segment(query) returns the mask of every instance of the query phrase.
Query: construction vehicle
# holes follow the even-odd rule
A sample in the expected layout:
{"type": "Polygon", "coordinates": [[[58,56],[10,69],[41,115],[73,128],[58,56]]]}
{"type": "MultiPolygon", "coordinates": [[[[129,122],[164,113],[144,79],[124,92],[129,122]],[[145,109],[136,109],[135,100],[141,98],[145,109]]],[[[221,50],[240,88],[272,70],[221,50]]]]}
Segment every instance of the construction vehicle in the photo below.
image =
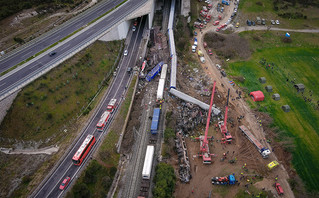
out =
{"type": "Polygon", "coordinates": [[[203,159],[203,164],[211,164],[211,156],[213,156],[213,154],[210,154],[209,147],[208,143],[209,145],[207,134],[208,136],[208,130],[211,116],[213,101],[215,91],[216,81],[214,81],[212,94],[211,97],[210,105],[208,115],[205,132],[205,135],[198,138],[195,138],[200,140],[200,150],[199,157],[200,155],[203,159]]]}
{"type": "Polygon", "coordinates": [[[232,185],[236,184],[236,180],[234,175],[228,175],[230,176],[218,177],[212,177],[211,180],[213,185],[232,185]]]}
{"type": "Polygon", "coordinates": [[[224,143],[229,142],[227,143],[231,143],[232,139],[232,137],[227,128],[227,121],[228,107],[229,99],[230,89],[228,89],[227,104],[226,102],[225,114],[224,121],[219,121],[218,124],[220,129],[223,136],[223,139],[222,139],[224,143]]]}
{"type": "Polygon", "coordinates": [[[256,147],[258,151],[259,151],[263,158],[268,158],[270,153],[271,153],[269,149],[263,146],[255,137],[244,125],[240,126],[239,127],[239,128],[247,137],[256,147]]]}

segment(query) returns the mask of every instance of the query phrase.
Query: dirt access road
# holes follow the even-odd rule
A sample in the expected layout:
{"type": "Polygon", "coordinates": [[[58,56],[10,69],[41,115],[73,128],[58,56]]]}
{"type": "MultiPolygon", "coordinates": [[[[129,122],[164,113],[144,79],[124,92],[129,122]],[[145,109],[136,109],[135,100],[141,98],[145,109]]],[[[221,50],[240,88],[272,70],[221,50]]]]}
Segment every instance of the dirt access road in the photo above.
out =
{"type": "MultiPolygon", "coordinates": [[[[206,74],[210,76],[212,80],[216,80],[219,94],[223,97],[226,96],[228,87],[230,90],[230,109],[229,114],[233,115],[245,115],[243,122],[258,139],[265,140],[265,133],[259,122],[258,116],[250,109],[244,99],[236,100],[236,89],[240,89],[236,86],[231,86],[228,78],[221,77],[220,71],[216,68],[215,64],[221,62],[217,57],[208,55],[205,50],[202,50],[205,58],[207,60],[205,64],[201,64],[202,68],[206,74]]],[[[259,189],[263,188],[270,191],[275,195],[277,194],[273,186],[275,177],[278,176],[278,181],[282,186],[285,193],[284,197],[294,198],[294,195],[287,181],[289,177],[288,174],[283,165],[275,169],[270,172],[266,170],[265,164],[266,164],[273,160],[278,160],[273,152],[267,160],[261,159],[260,154],[256,160],[257,155],[250,154],[247,156],[238,156],[238,167],[229,167],[229,164],[224,163],[222,166],[215,166],[221,164],[218,160],[214,159],[214,164],[212,168],[215,174],[221,173],[226,174],[225,170],[232,171],[237,173],[241,171],[241,163],[247,163],[248,168],[263,170],[264,180],[252,184],[259,189]]],[[[208,185],[207,183],[211,176],[211,172],[207,171],[207,168],[202,168],[200,164],[195,166],[196,162],[202,160],[193,158],[192,163],[193,178],[190,184],[190,188],[185,193],[185,185],[178,185],[176,191],[177,197],[197,197],[207,189],[211,189],[211,184],[208,185]],[[202,170],[207,173],[201,173],[202,177],[196,177],[197,171],[202,170]],[[191,189],[195,189],[195,192],[191,193],[191,189]]],[[[236,140],[234,146],[226,148],[219,148],[219,145],[214,146],[213,153],[225,152],[230,148],[230,153],[237,151],[242,154],[246,153],[257,152],[255,148],[250,143],[239,136],[238,127],[236,133],[232,133],[236,140]]],[[[204,49],[203,45],[203,38],[206,33],[211,31],[215,32],[216,26],[212,26],[210,22],[205,30],[204,28],[197,36],[199,42],[198,45],[198,49],[204,49]]],[[[231,5],[226,8],[224,19],[219,23],[223,24],[228,20],[234,8],[234,4],[232,2],[231,5]]],[[[198,150],[198,143],[187,142],[190,151],[198,150]]],[[[190,152],[189,156],[191,159],[196,152],[190,152]]],[[[263,144],[268,146],[269,149],[272,150],[271,146],[264,141],[263,144]]],[[[227,195],[228,196],[235,195],[237,191],[227,195]]],[[[229,129],[230,131],[234,131],[233,129],[229,129]]],[[[243,186],[245,182],[241,182],[243,186]]],[[[222,175],[214,175],[217,176],[224,176],[222,175]]],[[[277,30],[274,27],[273,30],[277,30]]]]}

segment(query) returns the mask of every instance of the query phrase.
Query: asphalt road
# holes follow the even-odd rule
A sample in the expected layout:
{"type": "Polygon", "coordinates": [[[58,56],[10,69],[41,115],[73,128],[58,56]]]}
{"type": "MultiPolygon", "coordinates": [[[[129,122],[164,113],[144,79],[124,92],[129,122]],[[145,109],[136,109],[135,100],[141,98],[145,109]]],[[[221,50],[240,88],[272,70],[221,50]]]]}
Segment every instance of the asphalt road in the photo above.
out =
{"type": "MultiPolygon", "coordinates": [[[[118,101],[122,101],[122,97],[126,90],[125,88],[130,80],[131,76],[127,73],[127,68],[135,66],[137,60],[137,56],[142,38],[146,17],[143,17],[142,22],[140,22],[136,31],[132,33],[129,44],[124,48],[128,50],[128,55],[122,57],[117,70],[117,75],[114,80],[112,84],[110,85],[108,93],[100,104],[97,111],[84,130],[81,136],[71,149],[68,150],[70,151],[46,181],[44,181],[42,185],[38,191],[34,193],[34,197],[40,198],[49,197],[61,197],[65,191],[59,190],[59,187],[63,180],[67,176],[71,177],[71,182],[75,181],[78,176],[77,174],[80,170],[87,162],[92,154],[92,152],[96,147],[97,144],[100,140],[102,133],[96,130],[96,125],[102,114],[106,110],[106,106],[112,98],[116,98],[118,101]],[[96,142],[87,156],[80,166],[73,165],[72,160],[73,156],[88,134],[92,134],[96,137],[96,142]]],[[[111,122],[114,116],[119,108],[118,107],[111,117],[111,122]]],[[[105,134],[109,127],[110,123],[109,121],[107,126],[105,134]]],[[[70,184],[65,188],[67,189],[70,184]]]]}
{"type": "Polygon", "coordinates": [[[53,44],[63,38],[80,28],[101,15],[102,14],[108,11],[117,5],[123,0],[113,0],[111,1],[104,1],[99,4],[88,10],[82,15],[73,19],[68,25],[64,26],[51,34],[47,36],[42,40],[32,44],[19,51],[11,56],[7,57],[0,61],[0,74],[4,71],[30,57],[53,44]]]}
{"type": "MultiPolygon", "coordinates": [[[[0,77],[0,96],[2,96],[9,92],[13,90],[24,82],[35,77],[35,76],[49,68],[52,64],[57,62],[63,57],[68,55],[77,49],[82,45],[92,40],[99,32],[103,32],[111,28],[118,22],[137,9],[140,5],[144,4],[148,0],[132,0],[127,2],[120,7],[115,11],[103,20],[93,26],[76,37],[70,40],[54,50],[57,53],[53,56],[45,55],[36,59],[35,61],[31,60],[27,66],[23,67],[18,67],[15,72],[10,75],[0,77]]],[[[32,47],[28,47],[19,52],[15,55],[4,60],[1,60],[0,65],[1,69],[7,68],[18,63],[55,42],[69,34],[70,33],[65,34],[64,35],[64,31],[45,38],[44,40],[40,41],[32,47]]],[[[105,9],[110,8],[113,6],[118,4],[122,0],[115,0],[110,3],[105,5],[105,9]]],[[[76,27],[77,30],[81,25],[72,25],[72,24],[67,27],[76,27]]],[[[92,20],[93,16],[87,21],[87,22],[92,20]]],[[[100,15],[104,12],[100,12],[99,15],[100,15]]],[[[75,29],[69,31],[73,32],[75,29]]]]}

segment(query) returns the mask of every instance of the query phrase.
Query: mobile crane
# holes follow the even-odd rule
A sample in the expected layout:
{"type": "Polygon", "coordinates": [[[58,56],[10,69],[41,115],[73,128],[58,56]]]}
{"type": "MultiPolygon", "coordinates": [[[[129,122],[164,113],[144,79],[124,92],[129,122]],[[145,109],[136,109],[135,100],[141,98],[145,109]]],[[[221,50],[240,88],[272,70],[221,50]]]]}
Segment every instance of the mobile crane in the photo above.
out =
{"type": "Polygon", "coordinates": [[[208,142],[208,136],[207,138],[208,133],[209,123],[210,123],[211,113],[212,109],[213,101],[215,90],[216,81],[214,81],[212,94],[210,104],[208,115],[205,132],[205,136],[201,136],[199,137],[200,143],[200,152],[199,157],[200,155],[203,159],[203,164],[211,164],[211,156],[215,154],[210,154],[208,142]]]}
{"type": "Polygon", "coordinates": [[[223,136],[224,136],[223,138],[223,142],[226,143],[226,142],[231,143],[232,139],[232,137],[227,128],[227,121],[228,107],[229,99],[230,89],[228,89],[227,104],[226,102],[225,114],[224,121],[222,121],[218,122],[219,127],[223,136]]]}

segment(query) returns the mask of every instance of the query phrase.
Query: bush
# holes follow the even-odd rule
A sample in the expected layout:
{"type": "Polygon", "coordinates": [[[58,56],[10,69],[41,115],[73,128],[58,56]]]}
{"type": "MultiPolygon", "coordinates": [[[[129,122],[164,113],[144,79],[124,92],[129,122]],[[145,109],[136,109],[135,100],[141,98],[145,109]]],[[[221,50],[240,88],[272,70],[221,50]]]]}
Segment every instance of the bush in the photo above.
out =
{"type": "Polygon", "coordinates": [[[156,171],[154,180],[155,184],[153,194],[155,198],[166,198],[173,197],[173,193],[175,188],[176,178],[174,171],[174,169],[171,165],[164,163],[159,163],[156,167],[156,171]]]}
{"type": "Polygon", "coordinates": [[[23,39],[18,37],[14,37],[14,41],[20,44],[23,44],[24,42],[24,40],[23,39]]]}
{"type": "Polygon", "coordinates": [[[90,194],[90,192],[86,184],[82,183],[76,183],[73,188],[73,197],[80,198],[87,198],[91,197],[90,194]]]}

